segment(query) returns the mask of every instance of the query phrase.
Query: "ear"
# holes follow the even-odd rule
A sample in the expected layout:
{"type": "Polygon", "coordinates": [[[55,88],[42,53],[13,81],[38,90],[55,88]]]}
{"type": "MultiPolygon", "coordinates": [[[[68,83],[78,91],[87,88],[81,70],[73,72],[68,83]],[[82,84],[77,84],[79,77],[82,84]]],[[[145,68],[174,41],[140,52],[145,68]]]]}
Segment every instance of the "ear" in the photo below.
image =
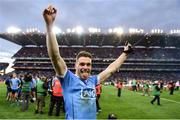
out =
{"type": "Polygon", "coordinates": [[[75,70],[76,69],[78,65],[78,62],[76,60],[75,64],[74,68],[75,66],[75,70]]]}

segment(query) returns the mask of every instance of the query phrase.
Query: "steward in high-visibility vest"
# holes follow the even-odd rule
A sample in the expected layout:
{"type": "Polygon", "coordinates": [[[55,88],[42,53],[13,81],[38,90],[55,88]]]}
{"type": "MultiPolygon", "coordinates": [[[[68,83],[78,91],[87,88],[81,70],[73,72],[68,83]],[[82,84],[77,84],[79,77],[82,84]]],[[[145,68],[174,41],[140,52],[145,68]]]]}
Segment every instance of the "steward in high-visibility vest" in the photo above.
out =
{"type": "Polygon", "coordinates": [[[52,87],[52,95],[55,96],[64,96],[62,94],[62,90],[60,80],[56,79],[54,79],[52,87]]]}
{"type": "Polygon", "coordinates": [[[122,90],[123,84],[120,82],[118,82],[116,86],[117,88],[121,88],[122,90]]]}
{"type": "Polygon", "coordinates": [[[145,81],[143,85],[143,94],[141,95],[145,96],[147,94],[149,96],[150,96],[149,89],[149,85],[148,81],[145,81]]]}
{"type": "Polygon", "coordinates": [[[37,79],[36,90],[36,108],[35,112],[36,114],[40,112],[40,114],[43,114],[43,107],[45,107],[45,97],[47,94],[47,78],[43,76],[37,79]]]}
{"type": "Polygon", "coordinates": [[[96,93],[97,95],[101,94],[102,90],[102,88],[101,84],[98,84],[96,87],[96,93]]]}
{"type": "Polygon", "coordinates": [[[100,97],[102,92],[102,88],[101,84],[98,84],[96,87],[96,105],[97,113],[101,111],[101,108],[99,102],[100,97]]]}
{"type": "Polygon", "coordinates": [[[152,93],[154,97],[154,98],[151,102],[151,104],[155,104],[154,103],[157,99],[157,105],[160,105],[160,89],[158,85],[158,81],[155,81],[154,85],[153,83],[153,89],[152,93]]]}
{"type": "Polygon", "coordinates": [[[60,115],[60,107],[62,106],[64,112],[64,106],[63,97],[61,85],[60,80],[56,77],[54,78],[50,81],[50,89],[52,92],[50,100],[50,106],[48,114],[50,117],[51,115],[52,117],[53,109],[56,103],[56,111],[55,115],[58,116],[60,115]]]}
{"type": "Polygon", "coordinates": [[[29,104],[30,95],[31,87],[30,85],[32,81],[32,75],[28,73],[24,75],[24,79],[22,79],[22,97],[21,95],[22,99],[22,103],[21,106],[22,104],[21,110],[24,111],[28,110],[29,104]]]}
{"type": "Polygon", "coordinates": [[[137,91],[137,81],[134,79],[132,82],[132,89],[133,91],[137,91]]]}
{"type": "Polygon", "coordinates": [[[47,91],[44,87],[44,81],[43,81],[39,79],[38,78],[36,88],[37,96],[46,96],[46,91],[47,91]]]}
{"type": "Polygon", "coordinates": [[[117,96],[120,97],[121,96],[121,92],[123,85],[123,83],[119,81],[118,81],[116,85],[117,89],[118,89],[118,93],[117,96]]]}

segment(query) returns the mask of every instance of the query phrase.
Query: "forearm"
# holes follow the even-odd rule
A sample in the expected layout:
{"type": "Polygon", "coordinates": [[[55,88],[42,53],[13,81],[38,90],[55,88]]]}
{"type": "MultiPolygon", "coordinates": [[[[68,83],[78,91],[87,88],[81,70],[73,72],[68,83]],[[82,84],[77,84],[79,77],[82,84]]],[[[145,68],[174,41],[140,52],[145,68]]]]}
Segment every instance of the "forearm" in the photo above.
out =
{"type": "Polygon", "coordinates": [[[115,72],[116,72],[127,58],[127,54],[123,52],[117,59],[113,62],[102,72],[98,75],[100,79],[100,82],[102,82],[108,78],[115,72]]]}
{"type": "Polygon", "coordinates": [[[52,29],[47,29],[46,43],[47,45],[48,54],[52,62],[54,68],[57,74],[58,75],[63,76],[67,68],[67,67],[63,59],[60,55],[58,44],[56,37],[56,36],[52,31],[52,29]]]}
{"type": "Polygon", "coordinates": [[[113,73],[117,71],[121,66],[127,58],[127,54],[126,53],[122,53],[118,58],[107,67],[107,71],[108,69],[109,73],[113,73]]]}
{"type": "Polygon", "coordinates": [[[49,31],[48,33],[47,31],[46,42],[47,46],[48,54],[51,59],[53,59],[60,56],[59,49],[55,34],[51,31],[49,31]]]}

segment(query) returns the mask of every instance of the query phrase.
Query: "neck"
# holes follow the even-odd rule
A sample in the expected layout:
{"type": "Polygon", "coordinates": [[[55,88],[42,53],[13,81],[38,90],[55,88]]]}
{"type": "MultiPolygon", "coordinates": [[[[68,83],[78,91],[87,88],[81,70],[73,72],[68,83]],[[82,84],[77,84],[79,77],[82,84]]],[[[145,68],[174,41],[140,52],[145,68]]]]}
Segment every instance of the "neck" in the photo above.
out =
{"type": "Polygon", "coordinates": [[[75,71],[75,75],[78,76],[79,76],[77,71],[75,71]]]}

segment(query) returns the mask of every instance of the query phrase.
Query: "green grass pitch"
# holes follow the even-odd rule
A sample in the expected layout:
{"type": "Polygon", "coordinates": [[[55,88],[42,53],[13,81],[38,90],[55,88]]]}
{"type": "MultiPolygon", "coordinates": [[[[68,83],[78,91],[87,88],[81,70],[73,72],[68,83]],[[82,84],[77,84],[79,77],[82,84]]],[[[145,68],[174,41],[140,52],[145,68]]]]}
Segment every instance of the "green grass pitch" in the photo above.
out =
{"type": "MultiPolygon", "coordinates": [[[[134,92],[124,89],[122,91],[122,95],[121,97],[117,97],[117,89],[113,86],[103,86],[103,91],[100,99],[100,103],[102,110],[98,115],[97,113],[97,119],[107,119],[108,113],[112,113],[116,114],[118,119],[180,119],[180,90],[174,92],[174,95],[169,96],[169,91],[163,91],[161,95],[161,102],[162,106],[157,106],[155,103],[154,105],[150,104],[150,101],[154,98],[151,96],[141,96],[141,92],[134,92]]],[[[20,106],[17,104],[12,103],[7,101],[5,101],[6,87],[4,83],[0,83],[0,119],[64,119],[64,113],[61,112],[60,116],[59,117],[53,116],[49,117],[47,114],[49,106],[49,96],[46,97],[46,105],[44,111],[45,112],[43,115],[39,114],[34,114],[35,103],[30,103],[30,105],[29,110],[25,112],[21,112],[20,110],[20,106]]]]}

